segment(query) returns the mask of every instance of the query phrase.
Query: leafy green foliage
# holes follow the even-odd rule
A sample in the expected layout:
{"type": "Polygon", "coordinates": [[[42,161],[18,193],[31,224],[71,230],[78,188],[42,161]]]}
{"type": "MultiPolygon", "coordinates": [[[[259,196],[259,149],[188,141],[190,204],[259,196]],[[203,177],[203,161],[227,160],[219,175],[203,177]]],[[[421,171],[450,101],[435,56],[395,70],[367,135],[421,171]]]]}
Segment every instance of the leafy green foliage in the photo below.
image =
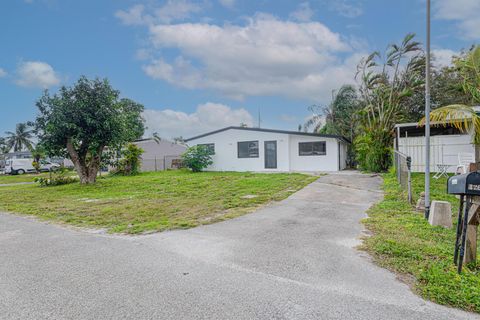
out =
{"type": "Polygon", "coordinates": [[[359,165],[360,169],[373,172],[382,172],[388,170],[391,164],[391,155],[393,151],[389,143],[391,140],[391,136],[389,131],[384,131],[377,130],[365,132],[358,136],[354,142],[356,153],[356,159],[359,165]]]}
{"type": "Polygon", "coordinates": [[[141,162],[140,158],[144,151],[143,149],[132,143],[129,143],[121,152],[122,157],[119,161],[118,166],[115,173],[123,175],[135,175],[140,172],[140,168],[141,162]]]}
{"type": "Polygon", "coordinates": [[[77,181],[77,179],[71,176],[71,172],[68,170],[64,168],[60,168],[60,169],[53,171],[48,175],[50,176],[43,176],[35,178],[34,181],[38,183],[41,187],[56,186],[63,185],[75,182],[77,181]]]}
{"type": "MultiPolygon", "coordinates": [[[[430,115],[430,120],[444,125],[450,124],[462,131],[467,132],[474,131],[473,143],[480,144],[480,117],[477,113],[471,106],[457,103],[449,105],[433,110],[430,115]]],[[[471,103],[476,105],[480,104],[480,46],[476,46],[462,56],[455,58],[455,63],[459,76],[462,81],[462,88],[465,94],[470,97],[471,103]]],[[[419,124],[424,125],[426,119],[422,119],[419,124]]]]}
{"type": "MultiPolygon", "coordinates": [[[[304,124],[303,129],[307,131],[311,130],[316,133],[339,135],[345,137],[352,142],[354,141],[357,134],[359,122],[359,111],[362,106],[359,99],[357,92],[354,86],[348,85],[343,85],[334,95],[331,103],[326,107],[312,106],[309,110],[313,113],[304,124]]],[[[348,158],[351,165],[355,157],[355,148],[349,148],[348,153],[349,151],[348,158]]],[[[299,132],[302,129],[300,125],[299,132]]]]}
{"type": "Polygon", "coordinates": [[[145,107],[128,99],[119,99],[119,91],[112,88],[107,79],[101,79],[90,80],[85,77],[81,77],[74,86],[70,87],[63,86],[57,94],[51,95],[46,91],[36,104],[40,113],[36,120],[35,125],[41,142],[50,156],[61,156],[68,155],[74,164],[82,184],[94,183],[101,163],[101,156],[105,147],[116,149],[123,145],[140,137],[144,131],[144,124],[141,114],[145,107]]]}
{"type": "MultiPolygon", "coordinates": [[[[384,174],[384,184],[385,196],[383,201],[373,206],[368,213],[370,217],[363,221],[367,228],[372,232],[372,236],[364,239],[363,247],[373,255],[377,263],[394,271],[408,276],[402,278],[411,279],[412,285],[417,292],[425,298],[441,304],[453,306],[471,311],[480,312],[480,269],[478,265],[471,264],[464,268],[462,275],[457,274],[453,261],[453,251],[455,240],[456,222],[455,215],[451,216],[455,226],[451,229],[430,226],[421,213],[416,212],[408,202],[405,191],[399,187],[394,172],[384,174]]],[[[455,196],[446,194],[446,178],[431,179],[431,199],[447,201],[452,203],[453,212],[458,211],[458,200],[455,196]]],[[[412,174],[412,186],[414,198],[418,198],[419,194],[424,190],[424,174],[412,174]]]]}
{"type": "Polygon", "coordinates": [[[37,144],[37,145],[33,147],[33,145],[30,150],[30,151],[32,155],[33,159],[32,165],[35,169],[38,174],[40,172],[41,164],[41,159],[45,158],[46,154],[45,149],[42,144],[37,144]]]}
{"type": "Polygon", "coordinates": [[[213,163],[212,159],[212,155],[209,149],[205,146],[201,145],[197,145],[189,148],[182,154],[182,161],[184,166],[191,169],[194,172],[199,172],[201,171],[213,163]]]}
{"type": "Polygon", "coordinates": [[[464,92],[468,94],[471,98],[471,102],[474,104],[480,104],[480,46],[474,46],[471,50],[455,60],[455,64],[462,80],[462,84],[464,92]]]}
{"type": "Polygon", "coordinates": [[[282,200],[316,179],[314,176],[298,174],[262,174],[227,172],[207,172],[200,174],[194,174],[188,170],[174,170],[170,171],[141,173],[135,176],[108,176],[90,185],[71,184],[45,188],[40,188],[36,185],[1,186],[0,191],[0,211],[34,215],[40,218],[86,227],[107,228],[109,232],[140,233],[148,231],[161,231],[170,229],[187,228],[203,224],[208,224],[232,218],[252,211],[259,206],[269,202],[282,200]],[[256,195],[256,198],[245,198],[244,195],[256,195]]]}
{"type": "Polygon", "coordinates": [[[3,137],[0,137],[0,154],[8,153],[10,149],[10,148],[7,142],[7,139],[3,137]]]}
{"type": "Polygon", "coordinates": [[[343,85],[338,91],[334,93],[332,101],[329,105],[325,107],[315,106],[309,107],[312,112],[312,116],[308,118],[303,127],[307,131],[320,132],[322,133],[340,135],[350,139],[353,141],[358,114],[357,116],[360,105],[356,89],[351,85],[343,85]]]}
{"type": "Polygon", "coordinates": [[[423,80],[422,71],[425,67],[423,55],[419,42],[414,41],[414,34],[407,34],[400,45],[393,44],[388,47],[383,57],[376,51],[364,59],[358,64],[356,77],[360,84],[359,91],[362,99],[363,109],[359,114],[360,120],[359,133],[361,137],[356,141],[363,142],[370,141],[371,147],[365,145],[357,146],[356,150],[365,153],[357,157],[361,168],[368,168],[373,171],[384,171],[390,163],[390,149],[393,143],[393,131],[395,124],[405,118],[406,110],[405,105],[406,101],[414,92],[423,88],[423,80]]]}

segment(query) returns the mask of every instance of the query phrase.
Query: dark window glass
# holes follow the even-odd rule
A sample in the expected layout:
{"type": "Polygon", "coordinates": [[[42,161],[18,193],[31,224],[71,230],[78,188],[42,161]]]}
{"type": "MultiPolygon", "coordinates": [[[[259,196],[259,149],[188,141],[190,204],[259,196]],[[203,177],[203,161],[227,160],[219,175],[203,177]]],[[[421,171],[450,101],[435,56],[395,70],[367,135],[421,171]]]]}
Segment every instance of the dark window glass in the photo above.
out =
{"type": "Polygon", "coordinates": [[[238,142],[238,158],[254,158],[259,157],[259,154],[258,141],[246,141],[244,142],[238,142]]]}
{"type": "Polygon", "coordinates": [[[197,145],[205,147],[208,150],[210,154],[214,155],[215,153],[215,144],[213,143],[209,143],[207,144],[199,144],[197,145]]]}
{"type": "Polygon", "coordinates": [[[303,142],[299,143],[299,155],[302,156],[311,156],[322,155],[326,155],[326,142],[322,141],[319,141],[315,142],[303,142]]]}

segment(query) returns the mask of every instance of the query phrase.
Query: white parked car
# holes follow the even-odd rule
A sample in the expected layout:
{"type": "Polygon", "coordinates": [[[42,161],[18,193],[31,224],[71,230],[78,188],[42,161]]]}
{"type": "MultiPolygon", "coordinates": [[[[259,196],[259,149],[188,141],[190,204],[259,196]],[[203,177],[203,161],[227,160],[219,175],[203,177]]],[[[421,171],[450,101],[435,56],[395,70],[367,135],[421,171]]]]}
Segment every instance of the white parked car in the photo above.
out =
{"type": "MultiPolygon", "coordinates": [[[[32,164],[33,159],[10,159],[6,160],[5,169],[5,174],[22,174],[30,172],[34,172],[36,171],[32,164]]],[[[53,171],[59,168],[60,166],[59,164],[48,162],[50,161],[40,160],[40,171],[53,171]]]]}

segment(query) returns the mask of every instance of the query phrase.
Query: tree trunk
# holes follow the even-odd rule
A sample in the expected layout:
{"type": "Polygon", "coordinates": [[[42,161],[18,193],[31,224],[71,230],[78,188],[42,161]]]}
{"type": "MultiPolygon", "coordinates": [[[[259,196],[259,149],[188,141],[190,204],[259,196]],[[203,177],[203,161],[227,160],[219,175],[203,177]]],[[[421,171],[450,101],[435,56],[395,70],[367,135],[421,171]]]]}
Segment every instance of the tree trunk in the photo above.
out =
{"type": "Polygon", "coordinates": [[[75,149],[70,139],[67,139],[67,150],[73,163],[79,177],[81,184],[91,184],[96,182],[96,177],[99,169],[101,157],[101,153],[104,147],[99,147],[95,156],[93,156],[88,166],[86,162],[87,155],[79,155],[75,149]]]}

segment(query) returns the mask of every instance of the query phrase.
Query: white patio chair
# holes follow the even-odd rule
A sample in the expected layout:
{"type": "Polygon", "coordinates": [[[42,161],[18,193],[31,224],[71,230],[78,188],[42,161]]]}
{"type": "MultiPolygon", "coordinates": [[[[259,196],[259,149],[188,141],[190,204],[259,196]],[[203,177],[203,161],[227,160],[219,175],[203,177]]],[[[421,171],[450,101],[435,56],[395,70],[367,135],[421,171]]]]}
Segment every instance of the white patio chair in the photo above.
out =
{"type": "Polygon", "coordinates": [[[438,179],[443,176],[444,176],[448,178],[448,174],[447,172],[448,168],[452,166],[453,165],[443,164],[437,164],[437,171],[433,177],[434,179],[438,179]]]}
{"type": "Polygon", "coordinates": [[[473,153],[459,153],[458,156],[458,164],[456,169],[456,173],[459,174],[467,173],[467,168],[469,168],[470,163],[474,163],[475,162],[475,158],[473,153]]]}

